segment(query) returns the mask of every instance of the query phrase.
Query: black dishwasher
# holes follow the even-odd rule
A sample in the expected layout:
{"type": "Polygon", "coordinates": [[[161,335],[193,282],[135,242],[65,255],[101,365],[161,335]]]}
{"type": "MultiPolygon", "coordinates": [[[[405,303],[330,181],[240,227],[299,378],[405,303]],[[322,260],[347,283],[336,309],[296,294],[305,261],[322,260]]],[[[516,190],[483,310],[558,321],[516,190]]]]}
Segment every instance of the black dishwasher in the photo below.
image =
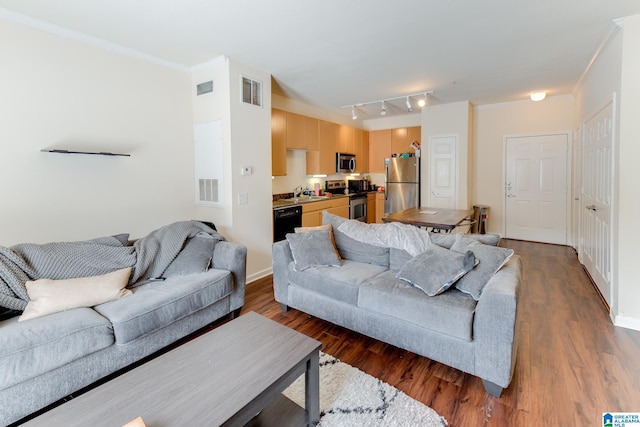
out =
{"type": "Polygon", "coordinates": [[[295,206],[291,206],[278,208],[274,208],[273,213],[273,242],[284,240],[287,233],[293,233],[295,227],[300,227],[302,224],[302,210],[301,206],[297,205],[295,206]]]}

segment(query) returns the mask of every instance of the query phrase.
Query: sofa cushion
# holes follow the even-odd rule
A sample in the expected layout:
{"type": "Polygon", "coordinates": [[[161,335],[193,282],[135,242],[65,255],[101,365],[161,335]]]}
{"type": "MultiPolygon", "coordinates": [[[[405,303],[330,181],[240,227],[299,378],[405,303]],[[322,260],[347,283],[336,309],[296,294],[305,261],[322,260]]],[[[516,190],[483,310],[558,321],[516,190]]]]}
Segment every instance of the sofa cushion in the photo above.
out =
{"type": "Polygon", "coordinates": [[[337,267],[341,265],[340,261],[331,238],[331,230],[327,229],[322,229],[298,233],[287,233],[286,238],[290,246],[296,269],[301,271],[308,268],[316,266],[332,266],[337,267]]]}
{"type": "Polygon", "coordinates": [[[464,255],[441,247],[437,245],[432,245],[429,249],[418,255],[404,265],[397,274],[396,278],[406,281],[424,292],[429,296],[435,296],[449,289],[454,283],[475,266],[475,258],[472,252],[468,251],[464,255]]]}
{"type": "Polygon", "coordinates": [[[379,265],[385,267],[389,267],[389,248],[384,248],[360,242],[349,237],[345,234],[339,231],[338,227],[345,221],[349,219],[332,214],[327,211],[322,211],[322,224],[331,224],[336,245],[340,254],[341,258],[360,262],[379,265]]]}
{"type": "Polygon", "coordinates": [[[330,238],[336,254],[340,259],[340,256],[336,246],[335,239],[333,234],[333,230],[331,224],[327,224],[325,225],[315,226],[295,227],[294,230],[295,233],[302,233],[310,231],[323,230],[329,230],[330,234],[330,238]]]}
{"type": "Polygon", "coordinates": [[[307,289],[314,292],[328,296],[336,300],[357,306],[359,286],[387,270],[387,268],[377,265],[348,260],[343,260],[341,268],[323,267],[312,267],[302,271],[296,271],[293,262],[289,264],[288,280],[291,285],[307,289]]]}
{"type": "Polygon", "coordinates": [[[57,280],[43,279],[32,281],[27,281],[25,285],[30,299],[24,311],[18,320],[21,322],[54,313],[80,307],[89,307],[126,296],[131,295],[131,291],[125,288],[131,274],[131,266],[113,272],[97,276],[57,280]]]}
{"type": "Polygon", "coordinates": [[[479,261],[478,265],[474,269],[469,272],[456,283],[456,288],[472,296],[475,300],[479,300],[482,290],[490,278],[507,262],[514,252],[512,249],[502,248],[483,244],[476,240],[468,238],[464,235],[458,234],[451,250],[461,253],[471,250],[479,261]]]}
{"type": "Polygon", "coordinates": [[[477,302],[470,296],[461,292],[454,288],[435,297],[430,297],[420,290],[401,280],[395,278],[395,273],[390,269],[361,286],[358,299],[358,306],[381,314],[391,316],[437,332],[470,342],[473,338],[473,326],[474,312],[477,302]]]}
{"type": "Polygon", "coordinates": [[[135,287],[131,296],[96,306],[95,310],[111,321],[115,336],[116,344],[123,345],[148,335],[207,306],[211,305],[229,295],[233,288],[233,277],[228,270],[212,269],[205,273],[190,275],[174,276],[163,281],[157,281],[148,283],[135,287]]]}
{"type": "Polygon", "coordinates": [[[19,322],[17,317],[0,322],[0,390],[37,376],[107,347],[114,343],[114,336],[109,321],[91,309],[83,307],[57,313],[23,322],[19,322]]]}
{"type": "Polygon", "coordinates": [[[177,275],[183,275],[207,272],[211,264],[214,248],[217,241],[214,237],[209,234],[204,232],[200,232],[186,241],[184,246],[173,261],[169,264],[163,274],[163,277],[169,277],[177,275]]]}

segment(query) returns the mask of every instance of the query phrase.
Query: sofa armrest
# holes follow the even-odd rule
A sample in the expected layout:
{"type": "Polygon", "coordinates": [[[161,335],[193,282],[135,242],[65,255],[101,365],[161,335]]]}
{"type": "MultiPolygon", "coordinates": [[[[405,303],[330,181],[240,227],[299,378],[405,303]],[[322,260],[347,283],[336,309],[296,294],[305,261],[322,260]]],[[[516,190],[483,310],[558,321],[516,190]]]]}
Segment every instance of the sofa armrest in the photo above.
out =
{"type": "Polygon", "coordinates": [[[247,247],[226,241],[222,241],[215,244],[212,261],[212,267],[218,269],[230,270],[234,279],[234,290],[231,296],[231,311],[236,310],[242,307],[244,303],[246,280],[246,269],[247,247]]]}
{"type": "Polygon", "coordinates": [[[489,281],[483,289],[480,299],[477,304],[474,322],[475,374],[484,380],[489,381],[501,387],[507,388],[511,380],[515,364],[517,345],[516,333],[517,327],[516,322],[517,308],[522,272],[522,264],[519,255],[513,255],[507,264],[500,269],[489,281]]]}
{"type": "Polygon", "coordinates": [[[288,271],[289,265],[293,260],[291,249],[287,240],[276,242],[272,244],[273,276],[274,296],[276,301],[284,305],[288,305],[288,271]]]}

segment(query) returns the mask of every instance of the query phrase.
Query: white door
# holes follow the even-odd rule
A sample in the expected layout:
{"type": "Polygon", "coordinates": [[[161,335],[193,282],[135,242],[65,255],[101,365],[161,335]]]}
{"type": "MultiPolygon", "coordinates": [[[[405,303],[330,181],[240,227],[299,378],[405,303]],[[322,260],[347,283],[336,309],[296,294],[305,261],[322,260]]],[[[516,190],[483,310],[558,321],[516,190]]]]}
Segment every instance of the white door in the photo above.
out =
{"type": "Polygon", "coordinates": [[[515,137],[508,137],[506,143],[506,164],[505,219],[506,225],[505,234],[507,238],[559,244],[567,244],[567,157],[568,135],[564,134],[515,137]]]}
{"type": "Polygon", "coordinates": [[[449,209],[455,209],[457,196],[457,162],[456,158],[457,140],[457,136],[438,136],[429,139],[429,169],[430,173],[428,206],[449,209]]]}
{"type": "Polygon", "coordinates": [[[580,256],[582,261],[607,303],[611,306],[611,213],[612,179],[613,107],[611,102],[585,123],[583,135],[582,160],[582,188],[581,203],[582,223],[580,256]]]}

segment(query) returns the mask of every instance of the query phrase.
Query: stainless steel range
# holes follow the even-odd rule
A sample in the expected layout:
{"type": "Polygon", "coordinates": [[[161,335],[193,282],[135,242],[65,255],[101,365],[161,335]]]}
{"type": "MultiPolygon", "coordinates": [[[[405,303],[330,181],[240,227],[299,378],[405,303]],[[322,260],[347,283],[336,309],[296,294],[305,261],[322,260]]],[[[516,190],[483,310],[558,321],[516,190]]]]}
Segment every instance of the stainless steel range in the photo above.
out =
{"type": "Polygon", "coordinates": [[[367,214],[367,192],[357,192],[353,193],[348,191],[347,182],[340,180],[325,181],[325,191],[335,194],[346,193],[349,197],[349,210],[350,214],[348,218],[357,220],[362,222],[366,222],[367,214]]]}

